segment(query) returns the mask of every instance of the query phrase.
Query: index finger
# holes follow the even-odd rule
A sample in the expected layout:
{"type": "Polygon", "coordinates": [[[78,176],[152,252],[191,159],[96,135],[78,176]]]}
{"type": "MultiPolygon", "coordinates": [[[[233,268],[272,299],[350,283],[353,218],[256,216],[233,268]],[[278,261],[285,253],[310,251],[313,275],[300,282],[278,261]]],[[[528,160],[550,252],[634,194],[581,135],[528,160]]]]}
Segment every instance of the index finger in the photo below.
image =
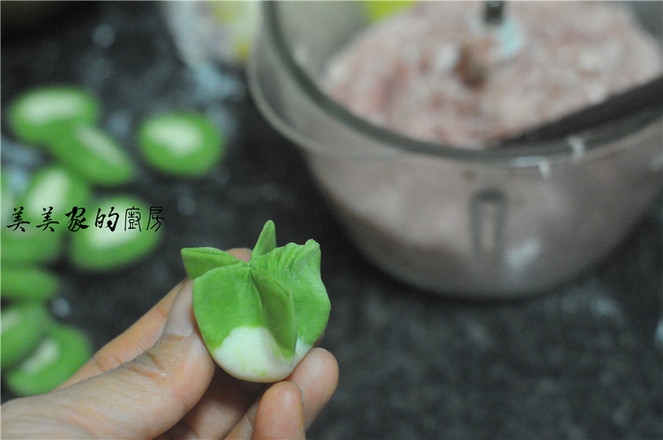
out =
{"type": "MultiPolygon", "coordinates": [[[[143,316],[124,332],[105,345],[72,376],[57,388],[65,387],[80,381],[112,369],[135,358],[156,343],[161,335],[173,302],[177,295],[183,287],[186,279],[175,287],[143,316]]],[[[251,251],[247,249],[232,249],[226,252],[240,259],[247,261],[250,257],[251,251]]]]}
{"type": "Polygon", "coordinates": [[[57,388],[66,387],[87,378],[104,372],[114,368],[136,357],[154,344],[161,335],[170,309],[175,298],[183,286],[185,281],[182,281],[136,322],[124,332],[106,344],[71,377],[57,388]]]}

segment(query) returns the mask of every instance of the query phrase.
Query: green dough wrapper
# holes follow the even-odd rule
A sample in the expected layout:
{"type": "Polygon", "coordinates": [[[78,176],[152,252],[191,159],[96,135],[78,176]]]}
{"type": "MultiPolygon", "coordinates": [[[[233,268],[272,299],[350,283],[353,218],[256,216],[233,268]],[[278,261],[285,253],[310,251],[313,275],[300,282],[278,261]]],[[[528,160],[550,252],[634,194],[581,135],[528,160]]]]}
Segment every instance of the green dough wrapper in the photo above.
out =
{"type": "MultiPolygon", "coordinates": [[[[61,166],[52,165],[43,168],[35,172],[25,193],[16,201],[11,209],[23,207],[22,220],[30,222],[21,226],[25,230],[9,228],[4,223],[1,234],[2,248],[2,262],[15,265],[24,264],[30,265],[53,262],[61,255],[69,219],[66,215],[74,206],[85,207],[90,199],[91,190],[86,182],[61,166]],[[57,223],[47,223],[46,213],[50,216],[50,220],[57,223]],[[50,215],[47,212],[52,208],[50,215]]],[[[9,224],[14,223],[14,218],[10,215],[9,224]]]]}
{"type": "Polygon", "coordinates": [[[98,121],[100,113],[100,107],[97,101],[92,95],[77,87],[62,85],[50,85],[29,90],[17,97],[10,105],[8,123],[14,134],[26,143],[41,144],[45,143],[51,139],[55,130],[59,130],[66,125],[83,123],[92,125],[98,121]]]}
{"type": "Polygon", "coordinates": [[[75,328],[55,323],[49,330],[48,334],[37,346],[32,354],[18,365],[7,372],[5,382],[9,389],[18,395],[25,396],[45,393],[54,389],[74,374],[92,355],[92,344],[87,335],[75,328]]]}
{"type": "Polygon", "coordinates": [[[320,276],[320,250],[316,241],[310,240],[304,245],[290,244],[280,248],[276,247],[274,222],[268,221],[259,237],[249,262],[242,261],[220,250],[212,248],[184,248],[182,254],[188,277],[193,279],[193,305],[195,317],[206,345],[215,361],[230,374],[240,379],[258,382],[272,382],[286,378],[321,336],[327,323],[330,310],[330,302],[320,276]]]}
{"type": "Polygon", "coordinates": [[[195,113],[165,113],[152,116],[145,120],[138,131],[138,142],[142,153],[146,160],[155,168],[165,174],[184,177],[204,176],[220,161],[225,149],[224,138],[220,130],[204,115],[195,113]]]}
{"type": "Polygon", "coordinates": [[[225,252],[215,248],[209,247],[200,247],[196,248],[184,248],[181,252],[187,276],[191,279],[197,278],[212,269],[222,266],[228,266],[241,263],[241,260],[225,252]]]}
{"type": "Polygon", "coordinates": [[[51,153],[62,163],[66,165],[78,175],[93,184],[101,186],[116,186],[133,181],[136,176],[136,167],[124,147],[103,130],[96,126],[83,124],[75,124],[57,129],[48,143],[51,153]]]}
{"type": "Polygon", "coordinates": [[[10,186],[9,180],[5,177],[4,170],[2,170],[2,174],[0,174],[0,201],[1,205],[0,212],[2,223],[3,226],[9,224],[12,217],[13,208],[16,207],[15,201],[16,201],[15,197],[14,192],[10,186]]]}
{"type": "Polygon", "coordinates": [[[60,281],[58,277],[46,269],[35,267],[22,266],[16,267],[3,265],[1,277],[0,281],[1,285],[2,298],[12,300],[25,300],[46,301],[53,297],[60,289],[60,281]]]}
{"type": "Polygon", "coordinates": [[[14,265],[25,264],[42,264],[54,262],[61,254],[64,235],[47,232],[26,228],[26,232],[8,230],[4,230],[0,233],[1,249],[1,258],[2,264],[10,264],[14,265]]]}
{"type": "Polygon", "coordinates": [[[327,323],[327,319],[321,320],[321,316],[327,317],[330,312],[330,305],[326,289],[321,279],[320,274],[321,253],[318,243],[313,240],[308,240],[303,246],[291,243],[275,249],[269,254],[259,256],[252,261],[254,267],[262,269],[273,276],[276,282],[289,288],[292,292],[293,300],[297,322],[298,335],[304,343],[313,345],[323,333],[327,323]]]}
{"type": "Polygon", "coordinates": [[[88,228],[71,233],[70,260],[73,266],[83,271],[96,272],[105,272],[122,269],[147,257],[160,243],[164,228],[163,223],[157,228],[149,227],[150,207],[146,202],[132,195],[114,195],[92,203],[97,210],[90,212],[86,212],[86,216],[88,228]],[[97,214],[104,215],[101,227],[95,226],[97,214]],[[117,220],[114,231],[107,227],[107,222],[117,220]],[[139,218],[132,217],[132,213],[139,213],[139,218]]]}
{"type": "Polygon", "coordinates": [[[91,190],[87,182],[83,180],[65,168],[55,165],[51,165],[40,169],[33,175],[29,186],[26,192],[18,202],[20,206],[24,207],[24,218],[30,222],[29,228],[37,230],[42,236],[53,233],[60,234],[67,230],[67,226],[69,219],[66,215],[74,207],[86,207],[91,197],[91,190]],[[46,226],[46,215],[50,209],[51,220],[58,222],[46,226]]]}
{"type": "Polygon", "coordinates": [[[45,334],[51,321],[47,308],[43,302],[21,302],[2,308],[1,324],[2,324],[0,351],[0,366],[3,370],[20,361],[32,352],[45,334]]]}

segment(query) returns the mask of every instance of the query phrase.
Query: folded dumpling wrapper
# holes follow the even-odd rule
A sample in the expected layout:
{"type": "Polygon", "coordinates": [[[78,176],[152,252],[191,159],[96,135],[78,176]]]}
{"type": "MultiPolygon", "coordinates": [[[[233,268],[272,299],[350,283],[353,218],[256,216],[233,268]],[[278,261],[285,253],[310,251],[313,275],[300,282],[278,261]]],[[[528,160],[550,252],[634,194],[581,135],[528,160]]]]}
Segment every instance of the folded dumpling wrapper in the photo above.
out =
{"type": "Polygon", "coordinates": [[[320,274],[321,251],[317,242],[309,240],[303,245],[291,243],[276,248],[275,227],[271,219],[264,226],[248,262],[239,259],[221,250],[209,247],[182,248],[182,256],[187,276],[193,280],[193,303],[194,315],[205,343],[217,364],[235,378],[256,382],[274,382],[287,377],[323,334],[330,314],[330,302],[320,274]]]}

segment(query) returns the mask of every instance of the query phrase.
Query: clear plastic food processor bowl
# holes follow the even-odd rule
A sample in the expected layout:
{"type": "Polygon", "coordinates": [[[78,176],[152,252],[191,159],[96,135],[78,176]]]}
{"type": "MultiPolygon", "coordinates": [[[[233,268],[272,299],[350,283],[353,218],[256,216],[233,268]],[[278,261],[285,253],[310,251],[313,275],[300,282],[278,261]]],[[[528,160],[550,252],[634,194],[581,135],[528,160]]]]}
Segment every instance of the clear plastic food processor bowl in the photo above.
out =
{"type": "Polygon", "coordinates": [[[329,58],[367,24],[358,2],[264,2],[262,31],[248,64],[250,88],[257,105],[274,127],[301,147],[320,188],[349,235],[368,258],[393,276],[433,292],[457,296],[493,298],[529,295],[566,280],[598,262],[624,238],[663,185],[663,122],[659,112],[645,111],[623,117],[618,123],[552,142],[488,150],[470,150],[417,141],[377,127],[353,115],[327,97],[317,86],[329,58]]]}

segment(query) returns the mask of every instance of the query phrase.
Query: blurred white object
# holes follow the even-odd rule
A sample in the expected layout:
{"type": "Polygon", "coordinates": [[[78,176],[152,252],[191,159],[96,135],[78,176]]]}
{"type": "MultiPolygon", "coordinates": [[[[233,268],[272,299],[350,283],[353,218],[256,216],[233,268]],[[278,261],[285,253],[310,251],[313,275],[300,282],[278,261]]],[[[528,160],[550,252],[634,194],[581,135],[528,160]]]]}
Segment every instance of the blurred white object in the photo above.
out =
{"type": "Polygon", "coordinates": [[[191,66],[204,64],[212,60],[232,64],[243,65],[247,57],[260,20],[259,1],[248,0],[246,1],[187,1],[163,2],[163,9],[166,20],[180,55],[184,62],[191,66]]]}

